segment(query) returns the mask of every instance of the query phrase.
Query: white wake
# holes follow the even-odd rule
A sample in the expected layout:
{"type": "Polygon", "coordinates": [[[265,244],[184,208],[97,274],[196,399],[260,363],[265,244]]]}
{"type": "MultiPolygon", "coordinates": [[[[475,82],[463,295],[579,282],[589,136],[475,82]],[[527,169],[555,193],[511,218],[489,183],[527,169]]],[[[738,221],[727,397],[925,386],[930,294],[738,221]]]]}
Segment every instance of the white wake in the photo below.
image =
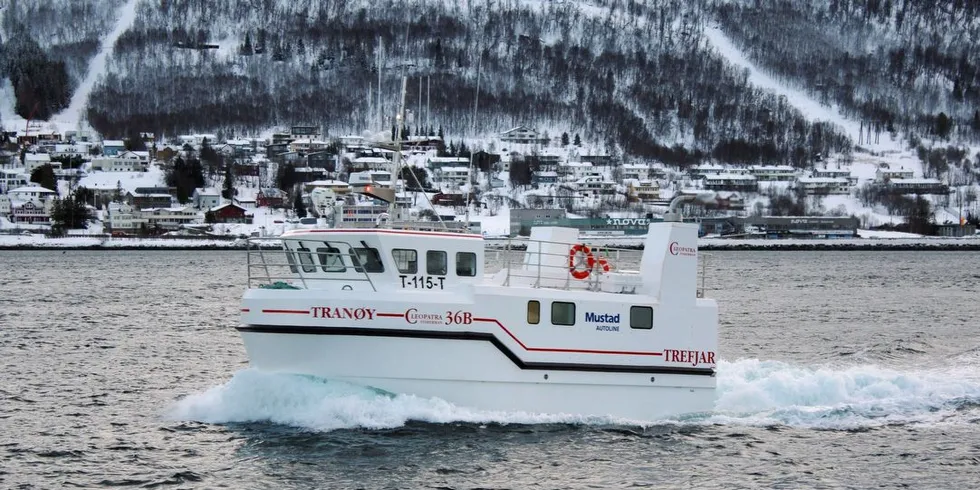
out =
{"type": "Polygon", "coordinates": [[[460,422],[514,424],[563,423],[574,424],[617,424],[647,426],[662,424],[715,424],[760,426],[783,425],[806,428],[835,429],[869,428],[890,424],[938,423],[948,419],[965,406],[980,404],[980,376],[974,366],[957,371],[902,372],[869,365],[833,369],[801,367],[775,361],[742,360],[720,363],[718,395],[715,412],[667,420],[634,421],[567,414],[541,414],[484,411],[459,407],[441,400],[383,393],[345,383],[304,376],[268,373],[251,369],[238,372],[226,383],[179,400],[169,409],[168,418],[209,423],[267,422],[321,431],[350,428],[380,429],[398,427],[411,420],[435,423],[460,422]]]}

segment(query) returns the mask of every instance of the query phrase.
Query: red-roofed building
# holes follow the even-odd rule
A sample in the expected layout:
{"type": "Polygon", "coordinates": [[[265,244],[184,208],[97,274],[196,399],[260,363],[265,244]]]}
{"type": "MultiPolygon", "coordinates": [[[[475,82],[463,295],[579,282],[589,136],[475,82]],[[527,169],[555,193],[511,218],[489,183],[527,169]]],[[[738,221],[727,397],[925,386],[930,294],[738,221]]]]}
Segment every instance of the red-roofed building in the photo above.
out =
{"type": "Polygon", "coordinates": [[[236,204],[229,203],[211,209],[216,223],[239,223],[250,224],[252,221],[252,215],[247,212],[245,208],[236,204]]]}

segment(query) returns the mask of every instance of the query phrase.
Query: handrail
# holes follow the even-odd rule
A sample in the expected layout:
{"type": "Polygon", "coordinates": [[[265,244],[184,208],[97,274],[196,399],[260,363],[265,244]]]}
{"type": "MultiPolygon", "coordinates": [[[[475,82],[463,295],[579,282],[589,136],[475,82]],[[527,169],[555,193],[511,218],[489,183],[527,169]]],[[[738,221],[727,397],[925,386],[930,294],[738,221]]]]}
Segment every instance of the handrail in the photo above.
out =
{"type": "Polygon", "coordinates": [[[248,287],[252,287],[253,281],[262,281],[266,284],[274,284],[273,280],[292,279],[299,279],[305,289],[309,289],[307,282],[322,281],[367,282],[373,291],[377,292],[377,288],[374,284],[366,268],[353,252],[354,246],[344,240],[317,240],[317,243],[322,243],[326,246],[336,248],[333,244],[346,246],[349,252],[319,252],[312,250],[302,252],[285,249],[285,241],[296,241],[302,246],[302,241],[310,241],[309,237],[278,237],[271,239],[267,238],[249,239],[246,252],[247,256],[247,273],[248,287]],[[329,274],[338,274],[322,277],[310,277],[312,273],[303,269],[312,267],[314,271],[318,268],[325,267],[324,261],[319,264],[315,263],[306,264],[299,258],[299,254],[309,254],[311,261],[313,255],[327,257],[348,257],[351,265],[341,259],[339,264],[330,266],[338,270],[332,270],[329,274]],[[289,275],[274,275],[270,272],[270,268],[289,268],[289,275]],[[265,255],[267,254],[284,257],[286,261],[282,263],[267,261],[265,255]],[[269,242],[275,243],[279,242],[281,247],[271,250],[262,247],[262,243],[268,246],[269,242]],[[254,267],[262,267],[265,271],[264,275],[253,275],[254,267]],[[261,260],[261,264],[252,263],[251,255],[258,254],[261,260]],[[346,273],[352,269],[363,277],[351,277],[346,273]],[[251,245],[257,245],[254,250],[251,245]],[[291,258],[295,261],[287,260],[291,258]]]}
{"type": "MultiPolygon", "coordinates": [[[[264,284],[272,284],[278,280],[299,280],[304,288],[309,289],[311,284],[320,281],[367,282],[373,291],[379,291],[370,274],[354,250],[356,246],[345,240],[311,240],[308,236],[249,239],[247,266],[248,286],[252,287],[254,281],[264,284]],[[302,248],[304,240],[339,250],[338,252],[316,251],[317,247],[300,252],[293,249],[285,250],[285,242],[290,240],[297,242],[302,248]],[[266,251],[273,257],[295,258],[285,262],[266,259],[266,251]],[[336,263],[328,266],[328,257],[340,258],[336,263]],[[290,268],[291,274],[280,274],[275,271],[290,268]],[[270,243],[279,243],[280,248],[269,250],[270,243]],[[251,254],[258,254],[260,261],[252,260],[251,254]],[[352,269],[359,273],[353,277],[348,273],[352,269]],[[323,269],[326,274],[320,274],[317,268],[323,269]],[[309,254],[301,259],[300,254],[309,254]],[[255,273],[256,269],[264,272],[255,273]]],[[[595,261],[588,278],[574,281],[570,273],[569,250],[577,244],[546,240],[521,240],[520,248],[515,248],[512,238],[508,237],[503,252],[503,286],[511,286],[513,278],[524,278],[533,287],[540,288],[601,290],[603,276],[615,273],[631,273],[627,277],[636,273],[642,260],[642,250],[609,247],[600,245],[589,249],[595,261]],[[549,245],[560,245],[559,251],[544,249],[549,245]],[[604,261],[612,266],[608,272],[600,264],[604,261]],[[634,263],[637,267],[621,267],[624,262],[634,263]],[[515,263],[515,255],[519,250],[522,254],[519,262],[515,263]]],[[[699,252],[695,289],[697,298],[705,298],[707,266],[710,255],[699,252]]]]}

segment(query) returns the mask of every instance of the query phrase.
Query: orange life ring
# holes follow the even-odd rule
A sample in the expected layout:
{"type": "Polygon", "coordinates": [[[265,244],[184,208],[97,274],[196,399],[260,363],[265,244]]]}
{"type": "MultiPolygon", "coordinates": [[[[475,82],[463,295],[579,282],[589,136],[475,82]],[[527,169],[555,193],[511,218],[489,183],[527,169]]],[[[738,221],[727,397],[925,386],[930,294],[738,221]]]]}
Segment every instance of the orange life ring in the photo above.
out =
{"type": "Polygon", "coordinates": [[[588,278],[595,264],[595,259],[588,246],[581,244],[577,244],[571,247],[569,254],[569,273],[573,278],[581,280],[588,278]],[[578,268],[583,262],[577,261],[577,257],[580,253],[584,255],[585,259],[585,269],[578,268]]]}
{"type": "Polygon", "coordinates": [[[596,261],[601,268],[602,272],[606,272],[606,273],[610,272],[611,268],[611,266],[607,260],[603,257],[600,255],[596,260],[596,261]]]}

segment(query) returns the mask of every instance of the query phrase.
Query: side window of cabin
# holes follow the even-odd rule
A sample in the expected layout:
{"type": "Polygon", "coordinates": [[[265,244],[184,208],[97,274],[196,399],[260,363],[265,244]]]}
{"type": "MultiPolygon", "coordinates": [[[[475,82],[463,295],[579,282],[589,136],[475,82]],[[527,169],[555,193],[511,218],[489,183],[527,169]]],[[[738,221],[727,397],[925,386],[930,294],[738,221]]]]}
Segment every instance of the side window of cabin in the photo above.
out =
{"type": "Polygon", "coordinates": [[[575,325],[575,304],[568,302],[552,302],[551,320],[553,325],[570,326],[575,325]]]}
{"type": "Polygon", "coordinates": [[[532,300],[528,301],[527,308],[527,324],[539,324],[540,320],[540,301],[532,300]]]}
{"type": "Polygon", "coordinates": [[[374,248],[352,248],[355,269],[359,272],[378,273],[384,272],[384,267],[378,250],[374,248]]]}
{"type": "Polygon", "coordinates": [[[299,259],[300,264],[302,267],[303,272],[310,273],[316,272],[316,268],[314,264],[312,255],[309,248],[302,247],[297,249],[297,255],[299,259]]]}
{"type": "Polygon", "coordinates": [[[399,273],[408,274],[416,274],[418,270],[418,255],[416,250],[406,249],[392,249],[392,257],[399,273]]]}
{"type": "Polygon", "coordinates": [[[340,250],[331,246],[321,247],[316,249],[318,260],[324,272],[344,272],[346,269],[342,259],[340,250]]]}
{"type": "Polygon", "coordinates": [[[469,252],[458,252],[456,255],[456,272],[457,276],[472,277],[476,276],[477,268],[477,258],[475,253],[469,252]]]}
{"type": "Polygon", "coordinates": [[[297,273],[300,271],[296,265],[296,260],[293,253],[290,249],[286,248],[285,253],[289,266],[291,273],[297,273]]]}
{"type": "Polygon", "coordinates": [[[434,251],[430,250],[426,252],[426,266],[427,274],[432,275],[439,275],[443,276],[447,274],[447,253],[444,251],[434,251]]]}
{"type": "Polygon", "coordinates": [[[634,329],[652,329],[653,321],[653,311],[652,307],[638,306],[632,306],[630,312],[630,327],[634,329]]]}

